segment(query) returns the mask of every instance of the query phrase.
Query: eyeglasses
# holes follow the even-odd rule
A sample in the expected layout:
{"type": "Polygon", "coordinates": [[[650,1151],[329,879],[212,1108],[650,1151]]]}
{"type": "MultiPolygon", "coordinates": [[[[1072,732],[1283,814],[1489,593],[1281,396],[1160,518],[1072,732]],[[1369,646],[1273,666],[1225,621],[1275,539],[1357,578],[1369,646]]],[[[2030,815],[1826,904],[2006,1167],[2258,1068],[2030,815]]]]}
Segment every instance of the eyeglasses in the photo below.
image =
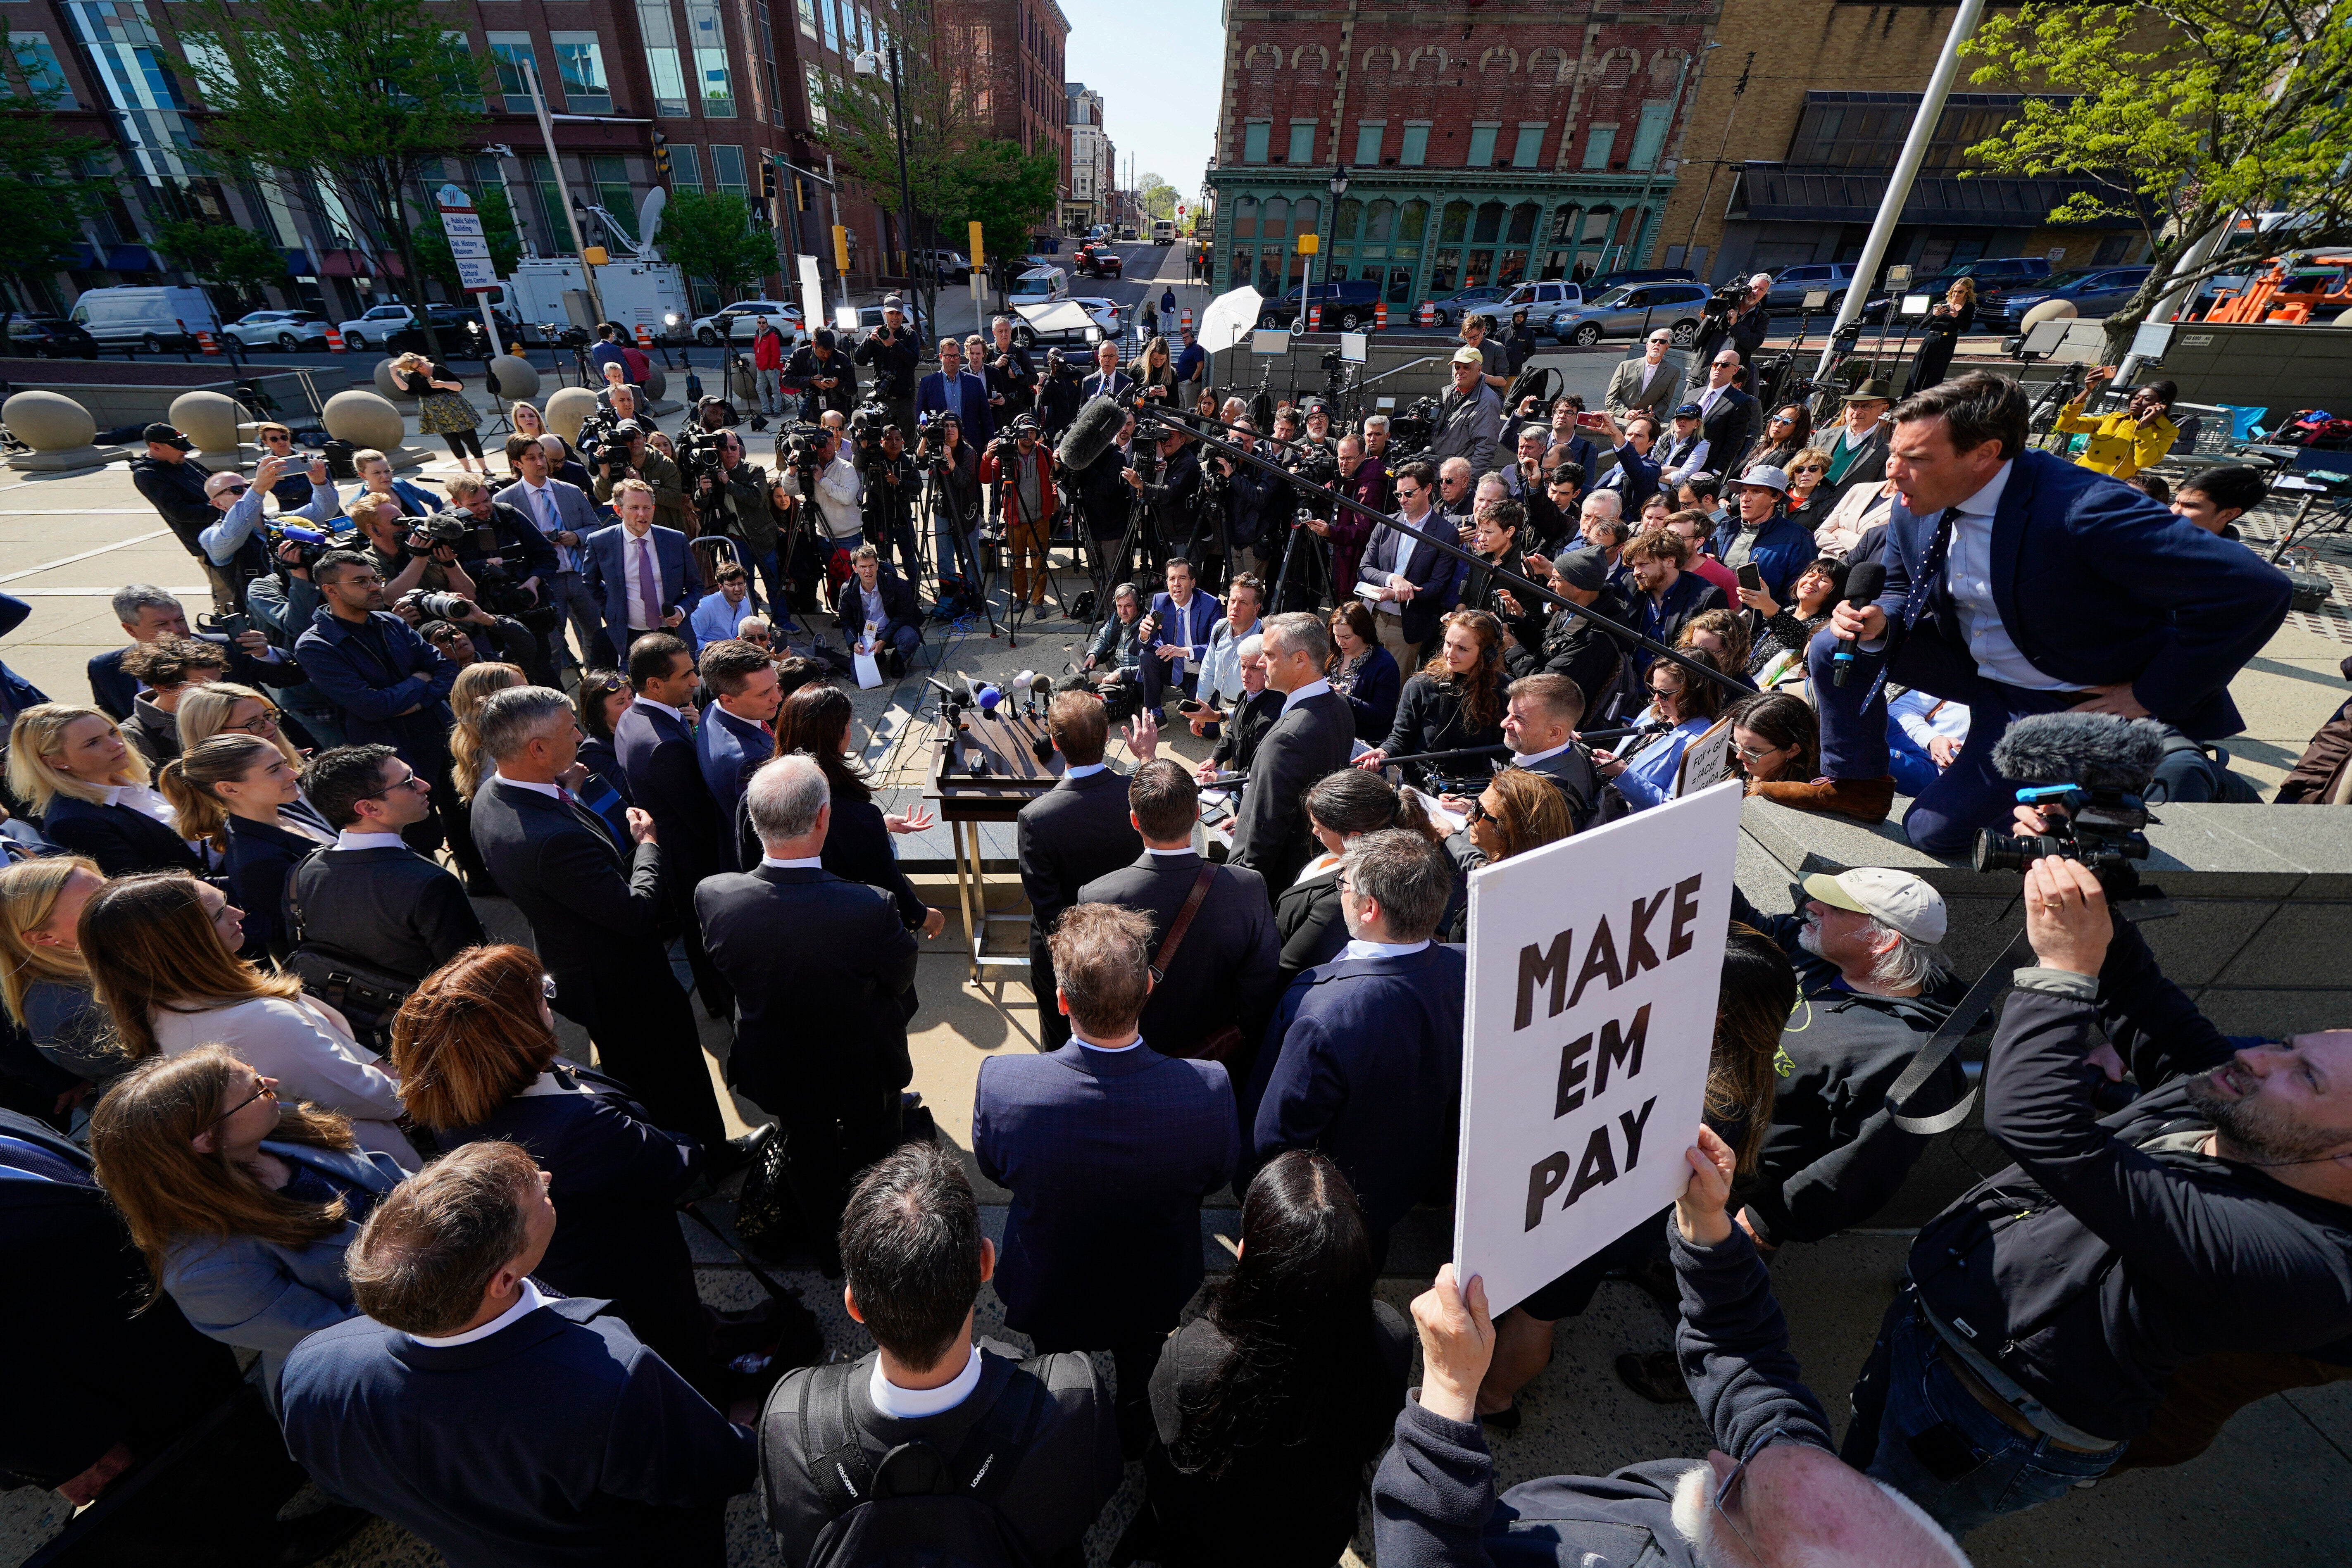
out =
{"type": "Polygon", "coordinates": [[[402,780],[395,781],[376,791],[359,797],[362,799],[383,798],[394,790],[408,789],[422,792],[427,784],[412,771],[411,773],[402,780]]]}
{"type": "Polygon", "coordinates": [[[1465,826],[1484,821],[1494,820],[1493,815],[1484,806],[1482,798],[1473,798],[1465,809],[1464,819],[1465,826]]]}
{"type": "Polygon", "coordinates": [[[209,1127],[216,1128],[247,1107],[266,1097],[275,1100],[277,1097],[274,1085],[259,1072],[254,1074],[255,1089],[252,1094],[213,1121],[209,1127]]]}
{"type": "Polygon", "coordinates": [[[1764,757],[1775,754],[1780,751],[1788,749],[1784,747],[1749,747],[1735,743],[1734,748],[1737,753],[1743,761],[1755,762],[1764,757]]]}
{"type": "Polygon", "coordinates": [[[1714,1490],[1711,1506],[1746,1549],[1752,1560],[1760,1563],[1764,1560],[1723,1507],[1724,1502],[1734,1495],[1754,1457],[1762,1452],[1783,1435],[1787,1426],[1787,1421],[1780,1421],[1768,1431],[1714,1490]]]}
{"type": "Polygon", "coordinates": [[[276,734],[279,729],[278,721],[279,710],[274,707],[266,707],[264,713],[249,723],[241,725],[233,724],[224,726],[225,731],[257,735],[276,734]]]}

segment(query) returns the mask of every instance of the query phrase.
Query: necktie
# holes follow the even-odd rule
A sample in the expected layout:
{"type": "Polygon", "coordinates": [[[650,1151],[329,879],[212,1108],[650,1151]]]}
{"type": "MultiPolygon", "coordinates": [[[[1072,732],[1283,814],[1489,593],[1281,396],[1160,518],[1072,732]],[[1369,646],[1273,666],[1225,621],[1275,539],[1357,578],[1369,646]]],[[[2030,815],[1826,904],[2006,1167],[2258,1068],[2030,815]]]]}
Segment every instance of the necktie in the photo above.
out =
{"type": "Polygon", "coordinates": [[[649,534],[637,537],[634,542],[638,555],[639,568],[639,605],[646,629],[658,629],[664,624],[660,605],[659,572],[652,551],[649,534]]]}
{"type": "MultiPolygon", "coordinates": [[[[1958,509],[1947,507],[1937,518],[1918,574],[1911,586],[1896,623],[1906,631],[1912,627],[1935,590],[1948,554],[1950,535],[1958,509]]],[[[1863,703],[1865,711],[1880,700],[1887,677],[1887,661],[1882,658],[1863,703]]]]}
{"type": "Polygon", "coordinates": [[[560,784],[555,787],[558,798],[577,820],[593,827],[609,848],[614,842],[609,825],[597,814],[583,807],[574,794],[560,784]]]}

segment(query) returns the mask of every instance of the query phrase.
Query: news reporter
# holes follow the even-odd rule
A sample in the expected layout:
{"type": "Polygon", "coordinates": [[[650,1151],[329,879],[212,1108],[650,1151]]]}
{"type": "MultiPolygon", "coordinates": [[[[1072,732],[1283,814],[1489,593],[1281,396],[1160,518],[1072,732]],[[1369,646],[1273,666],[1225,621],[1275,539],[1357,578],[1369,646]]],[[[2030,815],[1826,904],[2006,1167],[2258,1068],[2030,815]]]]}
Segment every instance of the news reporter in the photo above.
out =
{"type": "Polygon", "coordinates": [[[40,818],[44,836],[61,849],[89,856],[107,876],[168,868],[201,874],[208,864],[178,826],[175,808],[150,785],[148,763],[127,743],[115,721],[93,706],[40,703],[21,711],[11,727],[5,768],[10,793],[40,818]]]}
{"type": "MultiPolygon", "coordinates": [[[[1725,690],[1719,682],[1696,676],[1677,664],[1661,659],[1654,661],[1643,680],[1653,700],[1639,721],[1643,731],[1613,751],[1595,752],[1594,767],[1633,810],[1647,809],[1671,797],[1683,753],[1721,714],[1725,690]]],[[[1687,657],[1712,664],[1715,658],[1703,650],[1692,650],[1687,657]]]]}
{"type": "Polygon", "coordinates": [[[1372,611],[1359,598],[1343,599],[1330,613],[1328,620],[1336,657],[1328,679],[1334,692],[1346,700],[1354,717],[1356,738],[1372,743],[1386,737],[1393,726],[1402,694],[1402,678],[1394,657],[1378,643],[1372,611]]]}
{"type": "MultiPolygon", "coordinates": [[[[1406,681],[1391,730],[1380,746],[1354,760],[1358,768],[1380,769],[1389,757],[1476,748],[1500,743],[1506,703],[1503,693],[1501,626],[1491,615],[1465,607],[1445,616],[1441,648],[1423,668],[1406,681]]],[[[1430,763],[1406,764],[1414,778],[1426,776],[1430,763]]]]}
{"type": "Polygon", "coordinates": [[[945,911],[925,906],[898,863],[891,836],[924,831],[934,819],[919,805],[908,814],[885,814],[875,802],[873,787],[863,766],[849,758],[854,706],[845,691],[827,684],[800,688],[783,701],[775,720],[777,756],[801,752],[814,759],[827,780],[832,822],[823,849],[824,868],[845,880],[875,887],[888,895],[904,926],[930,939],[944,930],[945,911]]]}

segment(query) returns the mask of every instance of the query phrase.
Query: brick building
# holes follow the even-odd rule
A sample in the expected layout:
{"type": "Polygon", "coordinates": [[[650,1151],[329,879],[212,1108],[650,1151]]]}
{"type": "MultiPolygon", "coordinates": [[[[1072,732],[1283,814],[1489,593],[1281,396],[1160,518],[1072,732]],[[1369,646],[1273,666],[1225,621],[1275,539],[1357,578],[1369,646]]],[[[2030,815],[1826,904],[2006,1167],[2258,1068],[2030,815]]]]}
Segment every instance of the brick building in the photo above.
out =
{"type": "Polygon", "coordinates": [[[1383,7],[1354,0],[1307,0],[1277,9],[1229,9],[1219,140],[1210,179],[1214,220],[1212,279],[1219,289],[1250,283],[1267,294],[1291,287],[1304,272],[1296,239],[1315,231],[1327,250],[1315,276],[1379,280],[1391,311],[1467,286],[1594,273],[1629,264],[1654,234],[1676,180],[1662,164],[1677,131],[1677,88],[1706,38],[1717,0],[1629,0],[1609,6],[1525,1],[1383,7]],[[1342,165],[1349,183],[1336,198],[1329,186],[1342,165]]]}
{"type": "MultiPolygon", "coordinates": [[[[1727,0],[1713,27],[1714,49],[1694,93],[1664,222],[1652,256],[1657,266],[1686,266],[1709,280],[1803,263],[1858,258],[1953,16],[1950,5],[1843,0],[1727,0]]],[[[2021,100],[2018,95],[1956,90],[1948,101],[1885,258],[1927,272],[1984,256],[2049,256],[2054,267],[2116,264],[2138,258],[2146,242],[2127,222],[2052,227],[2043,219],[2079,182],[1973,174],[1962,180],[1966,148],[2000,128],[2021,100]]]]}
{"type": "MultiPolygon", "coordinates": [[[[446,160],[426,183],[504,189],[512,200],[528,252],[545,256],[573,253],[566,206],[604,208],[619,232],[604,236],[593,214],[582,223],[589,239],[624,254],[653,183],[652,132],[667,136],[675,189],[730,192],[758,199],[761,163],[772,157],[821,171],[824,152],[809,135],[824,120],[812,96],[850,74],[850,58],[898,24],[891,5],[840,0],[481,0],[441,12],[477,58],[497,62],[497,77],[468,145],[510,147],[510,158],[481,152],[446,160]],[[552,112],[560,171],[550,163],[519,62],[530,58],[552,112]]],[[[284,185],[202,178],[179,152],[203,140],[205,111],[194,90],[165,67],[182,52],[166,6],[149,0],[30,0],[7,19],[20,47],[63,92],[54,112],[63,131],[110,143],[96,173],[121,172],[107,210],[89,225],[85,242],[46,288],[59,305],[89,286],[181,280],[149,247],[158,224],[182,215],[232,222],[273,237],[289,258],[278,301],[342,319],[393,293],[383,275],[398,270],[398,257],[368,255],[331,190],[304,177],[284,185]]],[[[904,273],[903,249],[888,216],[854,190],[844,189],[840,216],[853,236],[852,282],[862,285],[904,273]]],[[[818,185],[788,178],[782,248],[818,255],[831,276],[830,204],[818,185]]],[[[423,190],[411,195],[420,212],[430,208],[423,190]]]]}
{"type": "Polygon", "coordinates": [[[1069,22],[1054,0],[933,0],[934,57],[968,96],[979,132],[991,139],[1015,142],[1027,153],[1053,150],[1060,162],[1055,217],[1072,185],[1071,148],[1064,74],[1069,22]]]}

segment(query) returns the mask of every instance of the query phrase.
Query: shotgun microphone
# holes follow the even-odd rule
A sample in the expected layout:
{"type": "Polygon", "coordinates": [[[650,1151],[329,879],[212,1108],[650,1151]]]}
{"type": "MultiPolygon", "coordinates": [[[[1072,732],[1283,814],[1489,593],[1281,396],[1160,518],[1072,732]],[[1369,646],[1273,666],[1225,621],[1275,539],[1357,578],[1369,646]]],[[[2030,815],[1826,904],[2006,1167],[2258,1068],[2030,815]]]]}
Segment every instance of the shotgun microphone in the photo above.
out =
{"type": "MultiPolygon", "coordinates": [[[[1859,608],[1874,604],[1885,589],[1885,569],[1882,562],[1867,561],[1852,566],[1848,574],[1844,604],[1859,608]]],[[[1853,639],[1839,638],[1837,650],[1832,658],[1833,684],[1842,687],[1846,684],[1854,661],[1856,644],[1853,639]]]]}

